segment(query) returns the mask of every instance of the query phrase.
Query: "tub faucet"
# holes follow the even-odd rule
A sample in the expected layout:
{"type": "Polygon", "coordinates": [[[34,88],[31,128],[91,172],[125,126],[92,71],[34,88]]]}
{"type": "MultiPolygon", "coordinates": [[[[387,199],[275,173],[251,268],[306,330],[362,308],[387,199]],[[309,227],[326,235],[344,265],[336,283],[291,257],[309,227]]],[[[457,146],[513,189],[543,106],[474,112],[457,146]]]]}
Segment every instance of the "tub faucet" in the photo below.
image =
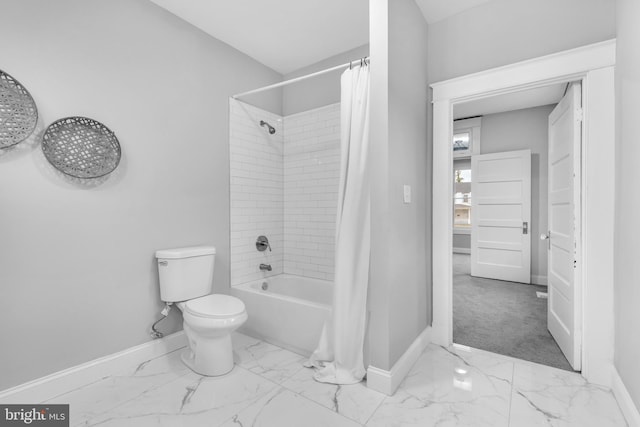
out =
{"type": "Polygon", "coordinates": [[[272,268],[270,264],[260,264],[259,268],[260,268],[261,271],[272,271],[272,268]]]}

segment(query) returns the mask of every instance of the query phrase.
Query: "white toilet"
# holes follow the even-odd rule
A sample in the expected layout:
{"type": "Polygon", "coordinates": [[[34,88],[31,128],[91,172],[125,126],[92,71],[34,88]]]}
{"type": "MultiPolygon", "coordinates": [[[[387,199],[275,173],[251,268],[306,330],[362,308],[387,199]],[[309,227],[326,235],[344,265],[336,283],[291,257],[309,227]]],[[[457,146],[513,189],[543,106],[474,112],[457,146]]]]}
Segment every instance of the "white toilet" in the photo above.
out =
{"type": "Polygon", "coordinates": [[[211,246],[198,246],[156,251],[159,274],[161,300],[176,304],[183,313],[184,330],[188,339],[189,347],[182,355],[182,359],[187,366],[198,374],[209,376],[223,375],[231,371],[234,365],[231,338],[230,333],[244,323],[248,317],[243,302],[235,297],[219,294],[211,294],[213,281],[214,262],[216,250],[211,246]]]}

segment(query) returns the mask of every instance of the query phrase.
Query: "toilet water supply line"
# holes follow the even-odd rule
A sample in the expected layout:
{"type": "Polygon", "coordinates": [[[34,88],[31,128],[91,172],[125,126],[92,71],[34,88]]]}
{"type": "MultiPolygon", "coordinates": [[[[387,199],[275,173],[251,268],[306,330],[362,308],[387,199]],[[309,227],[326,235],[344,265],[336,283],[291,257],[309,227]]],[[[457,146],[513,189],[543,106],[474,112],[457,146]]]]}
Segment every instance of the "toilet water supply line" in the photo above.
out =
{"type": "Polygon", "coordinates": [[[171,309],[172,302],[166,302],[165,306],[161,312],[162,317],[159,319],[152,325],[150,335],[155,339],[161,338],[165,335],[164,334],[156,329],[156,325],[167,317],[171,309]]]}

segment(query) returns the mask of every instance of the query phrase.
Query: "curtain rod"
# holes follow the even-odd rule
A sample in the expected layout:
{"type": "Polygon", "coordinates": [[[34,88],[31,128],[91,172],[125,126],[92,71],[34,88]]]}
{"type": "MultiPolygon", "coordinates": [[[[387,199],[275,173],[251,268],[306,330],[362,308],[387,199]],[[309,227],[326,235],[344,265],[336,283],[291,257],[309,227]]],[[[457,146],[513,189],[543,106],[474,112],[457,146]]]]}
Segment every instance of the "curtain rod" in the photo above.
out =
{"type": "Polygon", "coordinates": [[[283,81],[278,83],[252,90],[240,93],[232,96],[231,98],[236,99],[248,95],[253,94],[291,84],[333,71],[343,68],[350,67],[354,65],[358,62],[366,61],[370,61],[369,57],[365,57],[360,59],[355,60],[336,66],[323,70],[299,77],[283,81]]]}

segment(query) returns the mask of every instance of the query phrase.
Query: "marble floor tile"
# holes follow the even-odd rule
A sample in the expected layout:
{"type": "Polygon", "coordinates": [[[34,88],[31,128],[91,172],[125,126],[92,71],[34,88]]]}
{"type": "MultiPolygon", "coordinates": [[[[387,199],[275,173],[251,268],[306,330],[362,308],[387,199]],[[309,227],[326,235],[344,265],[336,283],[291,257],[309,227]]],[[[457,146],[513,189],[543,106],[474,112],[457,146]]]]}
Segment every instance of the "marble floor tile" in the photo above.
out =
{"type": "Polygon", "coordinates": [[[148,391],[166,384],[177,379],[191,371],[180,360],[181,349],[166,355],[126,368],[95,382],[86,385],[51,399],[45,403],[62,403],[70,405],[70,413],[71,425],[81,424],[89,419],[105,413],[114,408],[143,394],[148,391]]]}
{"type": "Polygon", "coordinates": [[[226,421],[223,427],[238,427],[243,426],[266,427],[357,427],[361,425],[338,414],[282,387],[280,387],[226,421]]]}
{"type": "Polygon", "coordinates": [[[474,367],[481,373],[493,378],[505,380],[511,383],[513,379],[513,370],[514,364],[517,359],[469,347],[454,344],[451,348],[440,347],[451,355],[459,358],[462,365],[468,365],[474,367]]]}
{"type": "Polygon", "coordinates": [[[350,385],[339,385],[323,383],[315,381],[313,377],[315,370],[310,368],[304,368],[296,373],[295,375],[282,384],[283,386],[331,410],[360,423],[365,423],[386,397],[384,394],[375,391],[367,388],[365,383],[361,383],[350,385]]]}
{"type": "Polygon", "coordinates": [[[233,334],[234,355],[237,364],[231,373],[220,377],[203,377],[192,372],[179,360],[182,349],[118,371],[100,380],[65,393],[46,402],[70,404],[72,426],[208,426],[339,427],[367,426],[372,427],[414,426],[529,427],[625,427],[626,423],[612,393],[607,389],[587,383],[581,375],[462,346],[444,347],[429,345],[393,396],[385,396],[369,389],[363,384],[340,386],[315,382],[313,376],[314,370],[302,367],[305,357],[242,334],[233,334]]]}
{"type": "Polygon", "coordinates": [[[619,407],[613,395],[609,390],[589,383],[579,374],[548,367],[531,364],[515,364],[510,427],[536,427],[540,426],[567,427],[614,427],[627,425],[622,415],[619,407]]]}
{"type": "Polygon", "coordinates": [[[114,372],[113,376],[126,377],[161,377],[165,376],[173,379],[178,376],[181,376],[192,371],[181,361],[181,355],[185,348],[184,346],[178,349],[159,357],[147,360],[141,363],[130,366],[114,372]]]}
{"type": "Polygon", "coordinates": [[[234,415],[251,405],[278,387],[276,384],[237,366],[231,373],[218,377],[204,377],[193,373],[189,373],[166,385],[149,391],[125,404],[112,409],[106,414],[89,420],[81,425],[92,426],[173,426],[218,426],[234,415]]]}
{"type": "Polygon", "coordinates": [[[454,426],[493,427],[508,426],[511,385],[511,374],[514,364],[504,360],[493,361],[469,355],[465,358],[457,354],[452,350],[430,344],[394,395],[386,398],[366,425],[373,427],[412,426],[454,426]],[[482,365],[487,365],[486,371],[482,365]]]}
{"type": "Polygon", "coordinates": [[[238,365],[254,373],[258,374],[275,382],[281,384],[301,369],[306,358],[300,355],[265,342],[239,333],[234,333],[232,337],[234,352],[234,359],[238,365]]]}

